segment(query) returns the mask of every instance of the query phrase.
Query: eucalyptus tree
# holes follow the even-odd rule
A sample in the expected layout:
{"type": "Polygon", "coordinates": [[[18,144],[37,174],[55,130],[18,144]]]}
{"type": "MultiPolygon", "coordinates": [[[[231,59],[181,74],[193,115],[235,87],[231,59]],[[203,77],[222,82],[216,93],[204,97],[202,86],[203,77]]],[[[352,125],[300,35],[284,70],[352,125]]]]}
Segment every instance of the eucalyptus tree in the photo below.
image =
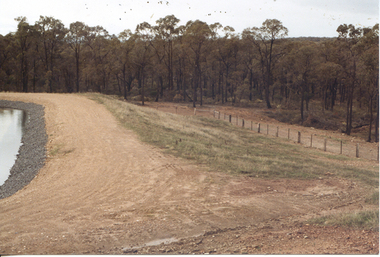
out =
{"type": "Polygon", "coordinates": [[[247,37],[243,37],[240,44],[241,52],[241,61],[244,66],[244,68],[247,73],[247,77],[249,85],[249,100],[252,101],[254,97],[254,91],[257,98],[263,100],[262,87],[260,81],[260,64],[258,61],[259,58],[258,53],[255,48],[253,48],[250,41],[247,37]]]}
{"type": "Polygon", "coordinates": [[[154,77],[157,77],[158,81],[156,82],[157,86],[156,101],[157,101],[160,96],[162,99],[164,92],[164,79],[165,77],[168,85],[166,88],[170,89],[170,75],[166,71],[168,66],[170,62],[170,57],[168,53],[169,43],[168,41],[172,40],[168,38],[169,36],[163,24],[163,19],[161,19],[156,21],[157,26],[153,26],[151,27],[153,35],[153,39],[149,41],[153,50],[155,59],[154,62],[155,68],[153,74],[150,74],[154,77]]]}
{"type": "Polygon", "coordinates": [[[227,26],[223,28],[223,32],[225,33],[224,37],[219,39],[218,50],[219,55],[223,65],[225,69],[225,100],[227,103],[227,92],[229,91],[232,98],[233,104],[235,101],[235,93],[234,95],[235,88],[235,84],[231,82],[230,78],[232,74],[237,72],[237,62],[238,64],[237,55],[240,47],[239,43],[239,39],[237,35],[232,33],[235,31],[232,27],[227,26]]]}
{"type": "Polygon", "coordinates": [[[358,72],[362,87],[365,93],[369,111],[370,115],[370,121],[367,141],[371,142],[372,137],[373,111],[375,105],[376,109],[377,116],[375,124],[375,141],[378,142],[378,134],[379,112],[379,26],[377,23],[374,27],[370,28],[363,28],[363,36],[358,43],[357,47],[361,49],[361,54],[359,58],[359,68],[358,72]]]}
{"type": "Polygon", "coordinates": [[[61,21],[52,17],[46,17],[40,16],[40,20],[36,22],[35,26],[40,35],[39,38],[40,45],[39,50],[40,56],[45,68],[45,80],[50,92],[54,92],[57,85],[52,85],[57,82],[55,65],[60,53],[64,38],[67,32],[67,30],[64,25],[61,21]]]}
{"type": "Polygon", "coordinates": [[[111,38],[107,30],[100,26],[96,26],[94,27],[88,27],[88,33],[86,39],[85,37],[86,52],[84,53],[86,61],[86,66],[85,70],[86,76],[90,84],[94,85],[96,90],[101,93],[105,93],[108,89],[108,85],[111,73],[110,69],[111,61],[109,58],[111,50],[109,46],[111,38]]]}
{"type": "Polygon", "coordinates": [[[123,89],[124,99],[127,99],[127,95],[131,90],[131,85],[135,77],[135,73],[132,61],[132,52],[135,46],[136,35],[129,30],[125,30],[120,33],[118,38],[119,40],[119,47],[115,49],[115,57],[121,67],[121,71],[122,75],[121,79],[123,84],[123,89]]]}
{"type": "Polygon", "coordinates": [[[167,69],[168,85],[168,90],[173,90],[174,87],[173,82],[173,42],[178,38],[179,34],[179,29],[178,24],[180,20],[173,15],[169,15],[156,21],[157,26],[152,27],[156,35],[156,39],[159,39],[162,44],[163,51],[166,56],[163,60],[167,69]]]}
{"type": "Polygon", "coordinates": [[[178,36],[174,42],[173,58],[176,64],[174,68],[176,76],[177,89],[178,91],[182,90],[182,100],[185,101],[188,99],[193,101],[187,92],[188,86],[190,83],[190,74],[193,72],[190,72],[190,58],[188,49],[185,42],[187,40],[184,36],[186,28],[184,25],[178,26],[178,36]]]}
{"type": "Polygon", "coordinates": [[[321,61],[316,68],[317,78],[319,83],[319,87],[320,93],[319,95],[321,99],[322,110],[329,110],[333,111],[337,94],[338,85],[340,80],[341,80],[342,68],[339,64],[331,61],[321,61]]]}
{"type": "Polygon", "coordinates": [[[216,23],[209,26],[213,32],[213,37],[214,43],[213,45],[215,57],[218,59],[219,63],[220,74],[222,74],[224,85],[222,88],[222,103],[227,102],[228,97],[227,92],[229,91],[232,98],[234,95],[234,88],[231,84],[229,79],[232,73],[232,68],[235,63],[236,66],[236,58],[234,60],[234,56],[236,57],[237,51],[239,50],[239,44],[238,46],[239,39],[237,35],[232,32],[236,31],[230,26],[223,27],[220,23],[216,23]]]}
{"type": "Polygon", "coordinates": [[[4,36],[0,34],[0,71],[2,70],[3,66],[11,56],[10,45],[10,38],[13,36],[10,34],[4,36]]]}
{"type": "Polygon", "coordinates": [[[297,43],[293,46],[293,50],[288,54],[287,59],[287,63],[290,64],[293,69],[289,70],[291,76],[292,76],[291,80],[300,96],[300,112],[301,122],[305,121],[304,120],[304,106],[306,101],[306,110],[308,110],[308,103],[311,97],[310,90],[310,86],[312,78],[315,74],[315,68],[317,65],[317,59],[315,48],[316,50],[316,44],[312,42],[307,43],[297,43]]]}
{"type": "Polygon", "coordinates": [[[137,72],[138,86],[141,91],[141,97],[142,105],[144,105],[145,97],[145,72],[148,65],[150,64],[152,56],[153,56],[151,48],[151,42],[153,39],[153,34],[152,27],[148,22],[144,22],[137,25],[136,30],[136,45],[134,49],[134,63],[137,67],[137,72]]]}
{"type": "Polygon", "coordinates": [[[262,76],[265,88],[265,100],[268,108],[271,108],[270,99],[270,88],[273,82],[273,73],[274,65],[282,55],[281,51],[276,47],[275,43],[278,39],[283,38],[288,35],[288,29],[282,25],[282,22],[276,19],[266,19],[260,28],[254,27],[245,29],[242,34],[242,37],[250,42],[252,46],[256,49],[259,54],[258,59],[260,63],[262,76]]]}
{"type": "Polygon", "coordinates": [[[8,86],[9,77],[12,73],[11,63],[13,58],[12,57],[13,47],[12,47],[14,39],[14,36],[10,33],[4,36],[0,35],[0,91],[7,90],[9,90],[9,84],[8,86]]]}
{"type": "MultiPolygon", "coordinates": [[[[197,95],[197,90],[199,86],[202,90],[201,86],[202,70],[201,64],[206,55],[205,46],[211,36],[211,31],[209,26],[204,22],[197,20],[195,21],[191,21],[187,22],[184,37],[185,38],[184,42],[189,49],[190,49],[189,53],[191,54],[191,63],[194,68],[192,76],[193,94],[193,107],[196,107],[197,95]]],[[[202,106],[202,97],[200,103],[202,106]]]]}
{"type": "Polygon", "coordinates": [[[80,65],[82,49],[85,45],[85,41],[89,33],[88,26],[86,25],[82,22],[76,21],[78,22],[71,23],[70,26],[68,33],[66,35],[66,42],[69,46],[70,48],[73,52],[75,60],[75,65],[76,77],[75,81],[76,85],[76,91],[79,92],[80,90],[79,82],[80,80],[80,65]]]}
{"type": "Polygon", "coordinates": [[[346,134],[351,135],[353,112],[353,106],[354,94],[355,90],[359,83],[357,75],[357,67],[360,50],[357,45],[362,35],[363,31],[360,27],[357,28],[353,25],[342,24],[337,29],[338,35],[338,42],[340,47],[339,58],[339,63],[342,67],[345,75],[343,81],[346,87],[347,95],[346,122],[346,134]]]}
{"type": "Polygon", "coordinates": [[[19,17],[14,20],[18,21],[17,31],[14,36],[15,40],[15,44],[17,49],[16,54],[17,52],[17,58],[19,62],[19,70],[22,83],[22,92],[28,92],[29,75],[30,65],[29,61],[30,51],[34,42],[35,42],[34,37],[35,32],[34,31],[34,26],[29,25],[27,21],[26,17],[19,17]]]}
{"type": "Polygon", "coordinates": [[[224,90],[222,82],[224,74],[223,73],[223,67],[222,62],[219,55],[218,40],[221,36],[220,34],[224,27],[218,22],[212,24],[210,24],[209,27],[211,31],[211,39],[210,44],[211,42],[210,52],[208,56],[208,72],[211,84],[211,96],[214,100],[216,96],[218,101],[222,100],[222,105],[224,102],[224,90]]]}
{"type": "Polygon", "coordinates": [[[339,43],[335,40],[329,40],[320,44],[319,51],[320,56],[321,60],[317,68],[317,75],[320,86],[320,97],[322,101],[322,110],[329,110],[333,111],[338,94],[338,90],[340,94],[340,103],[344,102],[345,95],[341,85],[342,75],[343,70],[339,62],[339,56],[340,48],[339,43]]]}

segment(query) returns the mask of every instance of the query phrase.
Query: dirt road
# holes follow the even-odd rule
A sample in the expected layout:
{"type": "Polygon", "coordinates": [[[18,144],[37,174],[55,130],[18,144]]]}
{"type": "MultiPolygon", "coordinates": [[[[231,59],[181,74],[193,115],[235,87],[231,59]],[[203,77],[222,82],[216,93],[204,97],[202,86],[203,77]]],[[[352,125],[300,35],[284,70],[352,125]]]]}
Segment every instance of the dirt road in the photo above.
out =
{"type": "MultiPolygon", "coordinates": [[[[47,147],[49,155],[45,165],[31,183],[11,197],[0,200],[0,254],[69,254],[124,253],[137,252],[142,249],[149,253],[148,247],[164,242],[174,242],[183,238],[182,244],[191,250],[194,238],[207,238],[216,234],[222,238],[210,247],[217,248],[215,253],[223,253],[223,243],[229,242],[230,232],[248,235],[250,228],[267,230],[274,227],[279,221],[290,222],[311,217],[315,214],[328,213],[347,208],[360,208],[364,202],[363,193],[366,189],[348,181],[326,177],[315,181],[279,180],[270,181],[244,177],[234,177],[216,172],[210,172],[204,167],[193,166],[185,161],[164,154],[158,149],[140,142],[134,133],[120,126],[114,117],[102,106],[82,96],[54,94],[24,94],[0,93],[0,99],[34,102],[45,106],[46,127],[49,140],[47,147]]],[[[359,248],[362,253],[378,253],[378,233],[370,233],[371,248],[359,248]]],[[[326,235],[325,249],[331,241],[326,235]]],[[[343,253],[351,252],[349,246],[343,253]]],[[[253,242],[246,241],[251,247],[253,242]]]]}

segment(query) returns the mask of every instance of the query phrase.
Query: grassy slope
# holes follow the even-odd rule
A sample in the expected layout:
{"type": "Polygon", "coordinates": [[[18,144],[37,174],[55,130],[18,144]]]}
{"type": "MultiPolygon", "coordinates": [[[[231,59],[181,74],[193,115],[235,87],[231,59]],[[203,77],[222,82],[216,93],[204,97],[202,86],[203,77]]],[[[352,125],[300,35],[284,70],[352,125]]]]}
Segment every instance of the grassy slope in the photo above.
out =
{"type": "MultiPolygon", "coordinates": [[[[313,179],[322,176],[328,172],[337,176],[363,182],[378,189],[378,167],[358,168],[342,164],[335,160],[343,157],[306,148],[299,145],[291,144],[284,139],[267,137],[233,125],[223,121],[196,116],[184,116],[161,112],[153,109],[145,108],[121,101],[114,97],[97,94],[88,94],[87,96],[94,100],[103,104],[115,115],[122,125],[136,132],[142,141],[164,149],[171,154],[205,164],[213,170],[225,172],[232,174],[244,174],[250,176],[264,178],[288,178],[313,179]]],[[[343,159],[352,160],[348,157],[343,159]]]]}
{"type": "MultiPolygon", "coordinates": [[[[363,168],[358,168],[344,164],[342,160],[349,163],[352,159],[345,156],[331,154],[293,144],[283,139],[267,137],[233,125],[224,121],[211,119],[198,116],[184,116],[161,112],[149,108],[145,108],[121,101],[114,97],[97,94],[86,94],[89,98],[105,105],[110,112],[114,114],[123,126],[134,131],[142,141],[156,146],[176,156],[204,164],[213,170],[235,174],[242,174],[250,176],[270,179],[281,178],[314,179],[329,173],[335,176],[362,182],[370,188],[369,192],[376,191],[367,197],[368,203],[378,205],[378,196],[379,178],[378,165],[374,166],[364,165],[367,161],[355,159],[355,161],[363,161],[363,168]]],[[[306,221],[310,223],[324,225],[336,225],[362,229],[378,229],[379,223],[379,214],[378,209],[373,211],[355,212],[326,216],[306,221]]]]}

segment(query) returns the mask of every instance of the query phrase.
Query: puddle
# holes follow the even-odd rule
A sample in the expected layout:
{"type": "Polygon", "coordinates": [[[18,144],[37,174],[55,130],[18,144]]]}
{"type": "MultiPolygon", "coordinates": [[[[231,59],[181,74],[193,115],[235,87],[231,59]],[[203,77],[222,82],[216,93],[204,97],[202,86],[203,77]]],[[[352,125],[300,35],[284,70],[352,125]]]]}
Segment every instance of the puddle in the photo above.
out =
{"type": "Polygon", "coordinates": [[[174,242],[178,242],[180,240],[176,238],[167,238],[165,239],[161,239],[152,241],[145,244],[144,246],[155,246],[159,245],[163,243],[165,244],[169,244],[174,242]]]}
{"type": "Polygon", "coordinates": [[[25,112],[21,110],[0,108],[0,186],[7,180],[10,173],[10,170],[14,164],[20,147],[22,145],[21,141],[23,134],[27,116],[25,112]]]}
{"type": "Polygon", "coordinates": [[[174,238],[169,238],[154,240],[139,246],[131,247],[126,247],[122,249],[125,253],[134,252],[134,250],[136,250],[145,247],[152,246],[156,246],[162,244],[169,244],[171,243],[180,241],[180,239],[176,238],[172,237],[174,238]]]}
{"type": "MultiPolygon", "coordinates": [[[[176,242],[178,242],[182,239],[184,239],[185,238],[180,238],[170,237],[172,238],[159,239],[151,241],[139,246],[131,247],[126,247],[122,249],[124,253],[133,253],[137,252],[138,249],[145,247],[153,246],[157,246],[161,244],[168,244],[176,242]]],[[[190,237],[195,238],[203,235],[203,233],[201,233],[190,237]]]]}

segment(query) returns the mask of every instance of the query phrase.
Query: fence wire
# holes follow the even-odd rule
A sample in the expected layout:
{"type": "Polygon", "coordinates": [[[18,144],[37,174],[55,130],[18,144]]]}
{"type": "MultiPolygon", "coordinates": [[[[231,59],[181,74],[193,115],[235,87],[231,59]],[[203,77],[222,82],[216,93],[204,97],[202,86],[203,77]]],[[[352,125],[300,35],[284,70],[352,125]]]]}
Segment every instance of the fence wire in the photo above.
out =
{"type": "Polygon", "coordinates": [[[353,143],[349,141],[330,138],[314,134],[306,134],[289,128],[266,124],[253,122],[254,121],[247,120],[224,113],[214,111],[214,118],[226,121],[238,126],[248,129],[261,134],[284,138],[285,138],[309,147],[314,148],[333,153],[340,154],[351,157],[356,157],[371,160],[375,160],[379,161],[379,149],[375,148],[371,149],[357,143],[353,143]]]}

